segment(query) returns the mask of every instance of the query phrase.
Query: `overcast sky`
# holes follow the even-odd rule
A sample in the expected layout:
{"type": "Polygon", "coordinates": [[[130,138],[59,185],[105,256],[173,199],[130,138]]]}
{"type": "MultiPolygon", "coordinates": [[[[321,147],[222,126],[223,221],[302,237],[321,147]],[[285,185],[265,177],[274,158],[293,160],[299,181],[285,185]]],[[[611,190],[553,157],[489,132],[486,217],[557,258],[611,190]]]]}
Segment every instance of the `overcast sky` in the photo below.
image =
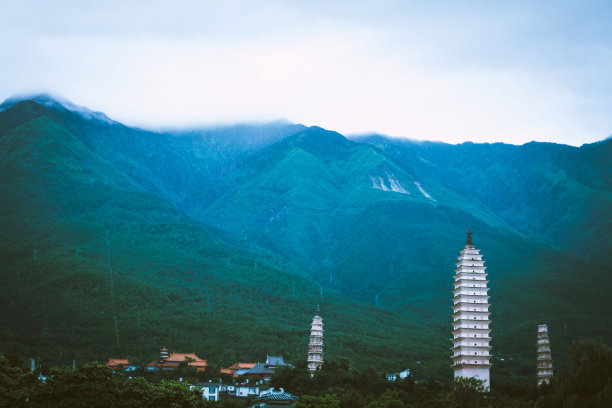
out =
{"type": "Polygon", "coordinates": [[[0,100],[15,94],[44,91],[58,94],[127,124],[148,127],[168,127],[284,119],[297,123],[321,126],[344,134],[374,132],[426,140],[523,143],[533,140],[578,145],[603,139],[612,134],[612,1],[578,1],[312,1],[114,1],[57,1],[0,0],[0,100]]]}

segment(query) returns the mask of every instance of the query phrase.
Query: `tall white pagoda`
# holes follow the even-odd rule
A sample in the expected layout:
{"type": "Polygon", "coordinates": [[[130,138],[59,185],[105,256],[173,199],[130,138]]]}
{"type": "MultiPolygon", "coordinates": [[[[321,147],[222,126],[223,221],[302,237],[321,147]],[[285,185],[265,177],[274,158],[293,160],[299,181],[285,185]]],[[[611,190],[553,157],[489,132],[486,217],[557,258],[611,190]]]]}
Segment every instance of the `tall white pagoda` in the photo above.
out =
{"type": "Polygon", "coordinates": [[[537,382],[538,386],[544,384],[549,384],[553,376],[552,358],[548,333],[548,328],[546,324],[538,324],[537,345],[537,382]]]}
{"type": "Polygon", "coordinates": [[[317,311],[312,321],[308,355],[308,368],[312,374],[323,365],[323,320],[321,316],[320,308],[318,305],[317,311]]]}
{"type": "Polygon", "coordinates": [[[456,265],[454,278],[453,303],[453,338],[452,357],[453,363],[454,377],[472,377],[483,381],[484,389],[490,389],[490,349],[490,332],[488,284],[486,269],[482,256],[474,246],[472,240],[471,230],[468,229],[466,246],[461,250],[456,265]]]}

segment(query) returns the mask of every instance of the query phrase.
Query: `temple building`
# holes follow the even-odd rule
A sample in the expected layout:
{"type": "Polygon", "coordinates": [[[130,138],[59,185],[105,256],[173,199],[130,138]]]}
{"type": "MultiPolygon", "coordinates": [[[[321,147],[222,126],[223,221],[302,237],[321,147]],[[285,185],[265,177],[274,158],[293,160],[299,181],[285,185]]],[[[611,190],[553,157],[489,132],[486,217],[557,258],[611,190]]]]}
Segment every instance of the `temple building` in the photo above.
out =
{"type": "Polygon", "coordinates": [[[277,368],[286,366],[293,367],[293,366],[284,362],[283,356],[270,356],[268,355],[266,359],[266,363],[258,363],[251,368],[242,374],[246,377],[258,377],[265,380],[269,380],[272,376],[277,368]]]}
{"type": "Polygon", "coordinates": [[[255,398],[256,403],[251,408],[291,408],[295,407],[295,402],[299,398],[284,391],[282,387],[278,392],[273,388],[269,390],[262,392],[260,396],[255,398]]]}
{"type": "Polygon", "coordinates": [[[317,311],[312,321],[308,355],[308,369],[313,373],[323,365],[323,323],[319,305],[317,311]]]}
{"type": "Polygon", "coordinates": [[[195,367],[199,371],[205,371],[207,367],[207,361],[199,357],[194,353],[170,353],[165,347],[160,350],[159,359],[158,361],[153,361],[145,366],[147,370],[155,370],[157,369],[167,371],[174,370],[181,362],[186,362],[188,366],[195,367]]]}
{"type": "Polygon", "coordinates": [[[129,359],[125,359],[109,358],[108,362],[105,364],[109,367],[115,372],[120,371],[132,371],[136,369],[137,367],[131,363],[129,359]]]}
{"type": "Polygon", "coordinates": [[[550,383],[553,376],[552,358],[548,333],[548,328],[546,324],[538,324],[537,343],[537,382],[538,386],[550,383]]]}
{"type": "Polygon", "coordinates": [[[220,373],[230,374],[234,379],[244,374],[257,365],[257,363],[246,363],[238,362],[227,368],[220,369],[220,373]]]}
{"type": "Polygon", "coordinates": [[[461,250],[456,265],[454,278],[453,303],[452,357],[453,363],[454,377],[470,377],[482,380],[486,390],[490,389],[490,349],[490,327],[487,279],[483,257],[473,245],[471,229],[468,229],[466,246],[461,250]]]}

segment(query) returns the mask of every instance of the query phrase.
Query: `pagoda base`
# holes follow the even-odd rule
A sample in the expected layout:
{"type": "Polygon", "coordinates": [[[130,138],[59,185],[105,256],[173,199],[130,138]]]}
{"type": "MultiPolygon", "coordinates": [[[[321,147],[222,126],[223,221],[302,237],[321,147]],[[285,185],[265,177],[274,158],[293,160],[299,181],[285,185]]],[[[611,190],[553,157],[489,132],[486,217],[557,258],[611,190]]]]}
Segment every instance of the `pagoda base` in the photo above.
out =
{"type": "Polygon", "coordinates": [[[484,381],[483,382],[484,389],[488,391],[490,388],[490,368],[486,367],[468,366],[466,367],[456,367],[454,370],[454,378],[462,377],[469,378],[473,378],[484,381]]]}

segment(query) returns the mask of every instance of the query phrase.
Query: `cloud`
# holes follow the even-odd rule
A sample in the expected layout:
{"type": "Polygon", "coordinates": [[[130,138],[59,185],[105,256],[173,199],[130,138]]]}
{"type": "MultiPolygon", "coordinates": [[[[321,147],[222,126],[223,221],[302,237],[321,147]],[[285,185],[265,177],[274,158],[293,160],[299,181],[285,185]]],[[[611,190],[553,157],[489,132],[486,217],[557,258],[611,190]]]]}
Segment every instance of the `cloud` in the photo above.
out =
{"type": "Polygon", "coordinates": [[[36,89],[64,94],[76,103],[105,112],[114,119],[142,126],[169,126],[283,118],[311,125],[318,125],[345,133],[373,131],[399,136],[457,142],[466,140],[520,143],[532,140],[551,141],[575,144],[602,139],[611,133],[612,81],[607,74],[612,58],[611,48],[600,38],[609,36],[600,20],[587,13],[595,22],[588,33],[572,19],[567,8],[556,11],[528,6],[524,3],[487,8],[467,4],[463,10],[452,3],[443,11],[404,2],[385,1],[375,8],[368,2],[320,2],[289,5],[285,2],[235,2],[229,3],[182,1],[170,7],[168,2],[111,2],[97,3],[25,3],[24,7],[9,6],[0,33],[11,40],[0,43],[0,51],[8,63],[0,67],[3,77],[12,79],[0,85],[5,96],[36,89]],[[541,19],[544,13],[553,21],[541,19]]]}

